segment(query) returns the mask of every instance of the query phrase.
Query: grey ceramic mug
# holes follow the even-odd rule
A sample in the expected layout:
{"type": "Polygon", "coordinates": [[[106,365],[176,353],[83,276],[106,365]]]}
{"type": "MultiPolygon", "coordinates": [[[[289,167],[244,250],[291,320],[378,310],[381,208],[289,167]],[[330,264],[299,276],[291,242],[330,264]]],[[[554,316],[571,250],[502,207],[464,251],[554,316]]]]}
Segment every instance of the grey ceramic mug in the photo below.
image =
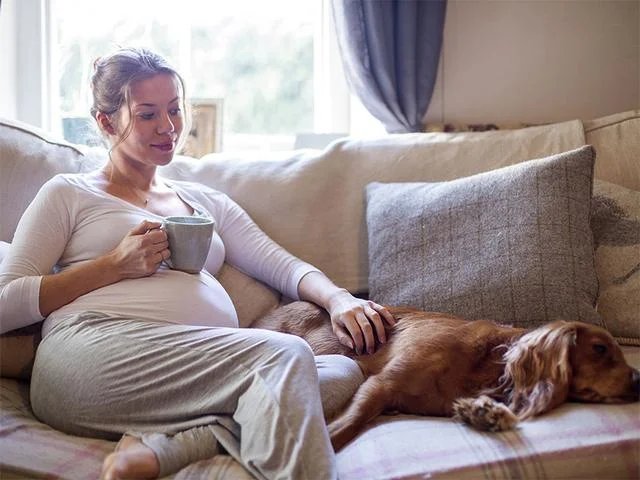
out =
{"type": "Polygon", "coordinates": [[[195,216],[172,216],[164,218],[163,227],[167,234],[171,256],[166,261],[167,265],[172,269],[194,274],[200,272],[204,266],[209,250],[215,224],[211,218],[195,216]]]}

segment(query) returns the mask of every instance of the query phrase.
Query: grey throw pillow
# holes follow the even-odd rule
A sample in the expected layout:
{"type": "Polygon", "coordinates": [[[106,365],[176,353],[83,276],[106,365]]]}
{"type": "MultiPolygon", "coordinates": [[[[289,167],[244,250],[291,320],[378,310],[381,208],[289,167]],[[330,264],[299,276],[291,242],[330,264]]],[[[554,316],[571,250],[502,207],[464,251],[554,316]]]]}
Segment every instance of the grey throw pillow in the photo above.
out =
{"type": "Polygon", "coordinates": [[[432,183],[372,183],[367,186],[367,222],[369,246],[369,276],[370,298],[378,303],[410,306],[431,311],[449,312],[471,319],[483,318],[528,328],[561,318],[603,325],[595,309],[598,287],[594,263],[593,236],[590,227],[590,209],[595,153],[592,147],[586,146],[575,150],[448,182],[432,183]]]}

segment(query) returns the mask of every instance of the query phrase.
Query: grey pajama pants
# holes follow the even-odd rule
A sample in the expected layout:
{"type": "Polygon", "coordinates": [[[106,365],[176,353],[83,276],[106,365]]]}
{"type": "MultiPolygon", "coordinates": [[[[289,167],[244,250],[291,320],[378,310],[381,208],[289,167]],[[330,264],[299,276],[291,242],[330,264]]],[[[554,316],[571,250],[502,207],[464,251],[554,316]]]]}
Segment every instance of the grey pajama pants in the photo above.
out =
{"type": "Polygon", "coordinates": [[[349,358],[338,356],[314,357],[308,345],[297,337],[257,329],[213,328],[149,322],[89,312],[68,318],[54,327],[39,345],[31,381],[31,405],[37,417],[54,428],[77,435],[117,439],[125,432],[139,437],[158,457],[162,476],[172,473],[192,462],[213,456],[219,451],[218,442],[257,478],[302,479],[337,479],[334,453],[329,440],[323,413],[331,415],[349,399],[363,380],[359,367],[349,358]]]}

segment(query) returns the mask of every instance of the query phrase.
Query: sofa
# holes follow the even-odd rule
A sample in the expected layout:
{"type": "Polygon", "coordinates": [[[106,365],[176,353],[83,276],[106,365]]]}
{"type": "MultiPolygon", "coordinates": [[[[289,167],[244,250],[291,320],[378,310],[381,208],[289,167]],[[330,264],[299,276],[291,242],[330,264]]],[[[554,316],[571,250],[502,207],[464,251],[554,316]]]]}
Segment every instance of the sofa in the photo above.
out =
{"type": "MultiPolygon", "coordinates": [[[[199,159],[178,156],[160,172],[169,178],[202,182],[229,195],[242,205],[265,231],[293,253],[319,267],[338,284],[359,295],[377,300],[411,302],[400,290],[407,278],[423,278],[422,302],[440,287],[420,261],[430,254],[420,241],[402,250],[388,251],[388,247],[412,236],[376,238],[387,222],[408,233],[416,218],[413,213],[395,214],[398,204],[372,211],[373,183],[403,186],[410,182],[428,190],[424,212],[443,213],[429,204],[435,191],[449,192],[449,188],[494,181],[493,172],[508,172],[521,165],[538,165],[534,163],[592,144],[596,160],[580,178],[588,183],[588,199],[576,201],[573,182],[560,182],[558,189],[567,189],[568,218],[548,220],[559,229],[583,221],[583,242],[570,237],[571,249],[556,261],[570,263],[555,269],[561,275],[573,270],[573,279],[562,278],[549,291],[566,293],[571,303],[578,291],[593,320],[608,329],[618,340],[629,363],[640,369],[640,111],[628,111],[592,120],[574,120],[510,130],[435,132],[336,140],[324,150],[299,150],[273,153],[211,154],[199,159]],[[369,247],[375,243],[377,250],[373,259],[369,247]],[[575,274],[578,263],[583,273],[575,274]]],[[[514,430],[497,433],[477,432],[450,418],[386,414],[372,422],[364,432],[337,454],[340,480],[443,478],[459,479],[532,478],[640,478],[640,404],[608,405],[568,403],[552,412],[522,423],[514,430]]],[[[29,406],[29,377],[41,330],[37,324],[0,336],[0,478],[97,479],[102,460],[115,446],[114,442],[66,435],[38,422],[29,406]]],[[[0,256],[10,245],[18,220],[40,186],[56,173],[90,171],[105,162],[105,149],[70,144],[46,132],[20,122],[0,119],[0,256]]],[[[289,300],[227,263],[215,276],[230,293],[242,327],[289,300]]],[[[251,477],[234,458],[224,454],[191,465],[170,477],[178,479],[242,479],[251,477]]],[[[474,249],[462,248],[463,263],[494,269],[496,264],[481,246],[474,249]]],[[[512,237],[510,259],[525,285],[536,266],[521,267],[531,260],[521,259],[512,237]]],[[[506,201],[528,208],[518,194],[523,188],[515,184],[506,201]]],[[[541,238],[543,252],[552,251],[561,243],[552,236],[541,238]]],[[[425,237],[438,237],[440,222],[422,230],[425,237]]],[[[504,188],[504,180],[490,188],[504,188]]],[[[494,238],[507,238],[499,230],[494,238]]],[[[442,194],[436,204],[450,197],[442,194]]],[[[482,209],[492,211],[492,202],[482,209]]],[[[511,318],[493,318],[504,323],[511,318]]],[[[487,283],[482,276],[476,282],[487,283]]]]}

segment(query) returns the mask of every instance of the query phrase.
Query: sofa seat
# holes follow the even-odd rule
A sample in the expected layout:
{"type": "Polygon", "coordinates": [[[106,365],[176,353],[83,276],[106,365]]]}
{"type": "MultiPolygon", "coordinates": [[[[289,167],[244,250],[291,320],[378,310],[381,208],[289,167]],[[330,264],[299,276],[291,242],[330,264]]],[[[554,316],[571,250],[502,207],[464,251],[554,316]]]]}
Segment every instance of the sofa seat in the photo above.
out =
{"type": "MultiPolygon", "coordinates": [[[[384,416],[377,419],[353,442],[340,451],[337,457],[340,480],[441,478],[448,479],[519,479],[524,478],[589,479],[637,479],[640,475],[640,404],[612,405],[593,405],[572,403],[520,425],[516,430],[497,433],[480,433],[449,418],[425,417],[405,415],[384,416]]],[[[103,458],[115,448],[114,442],[72,436],[56,431],[41,423],[34,417],[29,405],[28,383],[3,377],[0,381],[0,478],[45,478],[86,479],[98,477],[103,458]]],[[[212,459],[192,464],[169,478],[186,479],[216,478],[222,480],[239,480],[251,478],[241,466],[228,455],[218,455],[212,459]]],[[[630,365],[640,368],[640,347],[622,347],[630,365]]]]}

